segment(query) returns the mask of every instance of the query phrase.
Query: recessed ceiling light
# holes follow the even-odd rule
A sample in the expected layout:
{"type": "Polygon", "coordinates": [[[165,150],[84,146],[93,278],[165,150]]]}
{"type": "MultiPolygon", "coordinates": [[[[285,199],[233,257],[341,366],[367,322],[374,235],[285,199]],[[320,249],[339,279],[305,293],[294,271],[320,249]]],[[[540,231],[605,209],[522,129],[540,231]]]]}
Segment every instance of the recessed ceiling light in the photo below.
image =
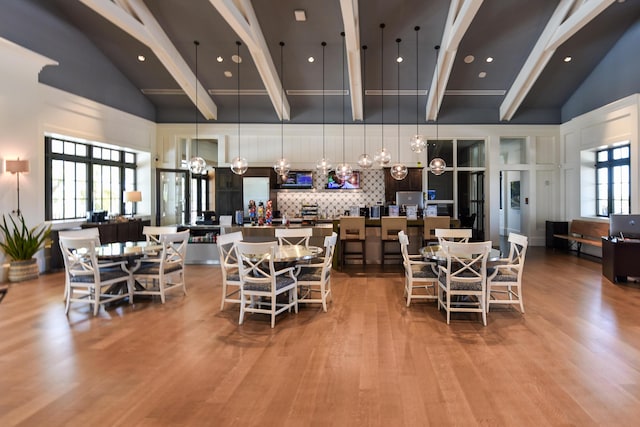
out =
{"type": "Polygon", "coordinates": [[[401,57],[397,57],[396,61],[399,63],[403,62],[403,57],[399,56],[401,57]]]}
{"type": "Polygon", "coordinates": [[[232,76],[232,72],[230,71],[224,71],[224,76],[228,78],[231,78],[232,76]]]}
{"type": "Polygon", "coordinates": [[[493,62],[494,58],[492,57],[487,57],[486,60],[487,63],[489,63],[493,62]]]}
{"type": "Polygon", "coordinates": [[[487,73],[483,71],[479,73],[478,76],[480,78],[485,78],[487,74],[487,73]]]}
{"type": "Polygon", "coordinates": [[[217,62],[220,63],[224,61],[222,60],[224,60],[222,56],[218,56],[216,59],[217,62]]]}
{"type": "Polygon", "coordinates": [[[231,58],[234,63],[242,63],[242,58],[240,56],[236,55],[232,55],[232,57],[231,58]]]}
{"type": "Polygon", "coordinates": [[[294,10],[295,21],[302,22],[306,21],[306,14],[304,10],[298,9],[299,10],[294,10]]]}
{"type": "Polygon", "coordinates": [[[562,60],[567,63],[572,61],[572,57],[571,56],[567,56],[562,60]]]}
{"type": "Polygon", "coordinates": [[[310,57],[307,59],[309,63],[313,63],[315,60],[315,58],[311,56],[312,57],[310,57]]]}
{"type": "Polygon", "coordinates": [[[476,58],[472,55],[468,55],[464,58],[464,62],[468,64],[472,63],[475,59],[476,58]]]}
{"type": "Polygon", "coordinates": [[[138,55],[137,59],[139,60],[137,61],[144,62],[146,59],[144,55],[138,55]]]}

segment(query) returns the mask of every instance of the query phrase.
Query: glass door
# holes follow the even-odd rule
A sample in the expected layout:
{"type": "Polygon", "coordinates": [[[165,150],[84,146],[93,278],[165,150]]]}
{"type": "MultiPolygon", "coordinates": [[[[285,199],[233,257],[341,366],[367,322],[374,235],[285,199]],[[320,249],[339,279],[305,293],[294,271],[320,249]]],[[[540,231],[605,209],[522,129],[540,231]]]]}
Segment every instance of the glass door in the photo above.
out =
{"type": "Polygon", "coordinates": [[[156,169],[156,224],[160,226],[186,224],[188,221],[187,215],[189,211],[189,171],[181,170],[156,169]]]}

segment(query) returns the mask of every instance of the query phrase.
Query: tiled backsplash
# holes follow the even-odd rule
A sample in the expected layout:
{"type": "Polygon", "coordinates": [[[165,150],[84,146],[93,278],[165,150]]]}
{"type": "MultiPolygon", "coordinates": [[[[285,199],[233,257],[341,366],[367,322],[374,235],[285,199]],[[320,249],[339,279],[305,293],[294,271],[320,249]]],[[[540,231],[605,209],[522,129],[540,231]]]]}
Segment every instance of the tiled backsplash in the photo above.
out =
{"type": "Polygon", "coordinates": [[[382,169],[360,170],[361,190],[325,190],[326,176],[322,176],[314,171],[313,176],[314,190],[282,190],[278,192],[277,206],[281,213],[293,217],[299,216],[303,204],[317,204],[320,218],[338,216],[353,205],[362,207],[375,205],[384,202],[384,177],[382,169]]]}

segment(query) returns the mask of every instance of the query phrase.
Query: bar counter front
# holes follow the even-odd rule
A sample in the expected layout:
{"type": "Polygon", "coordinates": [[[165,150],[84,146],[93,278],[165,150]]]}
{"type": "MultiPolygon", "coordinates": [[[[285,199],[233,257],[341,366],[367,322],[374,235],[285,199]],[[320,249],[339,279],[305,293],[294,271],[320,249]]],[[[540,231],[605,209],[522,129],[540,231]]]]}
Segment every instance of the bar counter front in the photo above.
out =
{"type": "MultiPolygon", "coordinates": [[[[310,241],[310,245],[323,247],[324,236],[329,236],[334,230],[338,235],[338,241],[336,249],[336,254],[341,253],[340,248],[341,243],[339,239],[340,231],[340,222],[338,218],[333,220],[320,220],[313,225],[306,225],[294,224],[287,226],[280,225],[262,226],[254,226],[247,224],[241,226],[237,225],[231,226],[224,226],[225,233],[237,231],[241,231],[244,237],[254,241],[264,241],[275,240],[275,228],[313,228],[313,233],[310,241]]],[[[365,219],[366,235],[365,243],[366,249],[366,260],[367,264],[381,264],[381,219],[365,219]]],[[[407,233],[409,237],[409,253],[417,254],[422,245],[423,235],[423,219],[407,220],[407,233]]],[[[400,263],[399,259],[388,259],[384,263],[400,263]]],[[[359,263],[362,261],[354,260],[348,260],[351,262],[359,263]]]]}

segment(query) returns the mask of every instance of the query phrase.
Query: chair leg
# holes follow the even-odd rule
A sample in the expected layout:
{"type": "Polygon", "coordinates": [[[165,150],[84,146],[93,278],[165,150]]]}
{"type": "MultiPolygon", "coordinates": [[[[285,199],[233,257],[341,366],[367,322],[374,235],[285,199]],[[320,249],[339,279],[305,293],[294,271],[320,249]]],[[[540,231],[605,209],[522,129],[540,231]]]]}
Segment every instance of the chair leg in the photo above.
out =
{"type": "Polygon", "coordinates": [[[363,265],[366,265],[366,244],[365,240],[361,240],[362,251],[362,255],[363,265]]]}
{"type": "Polygon", "coordinates": [[[221,301],[220,310],[221,312],[224,308],[227,291],[227,285],[225,280],[223,280],[222,287],[222,296],[221,301]]]}
{"type": "Polygon", "coordinates": [[[98,314],[99,308],[100,297],[101,291],[102,290],[97,287],[94,287],[94,313],[93,313],[95,317],[98,314]]]}
{"type": "Polygon", "coordinates": [[[69,311],[70,305],[70,299],[71,301],[73,291],[71,290],[74,288],[69,287],[66,291],[65,313],[65,315],[67,315],[69,311]]]}
{"type": "Polygon", "coordinates": [[[134,292],[134,280],[132,275],[130,275],[127,281],[128,292],[129,298],[129,303],[132,304],[133,304],[134,292]]]}

